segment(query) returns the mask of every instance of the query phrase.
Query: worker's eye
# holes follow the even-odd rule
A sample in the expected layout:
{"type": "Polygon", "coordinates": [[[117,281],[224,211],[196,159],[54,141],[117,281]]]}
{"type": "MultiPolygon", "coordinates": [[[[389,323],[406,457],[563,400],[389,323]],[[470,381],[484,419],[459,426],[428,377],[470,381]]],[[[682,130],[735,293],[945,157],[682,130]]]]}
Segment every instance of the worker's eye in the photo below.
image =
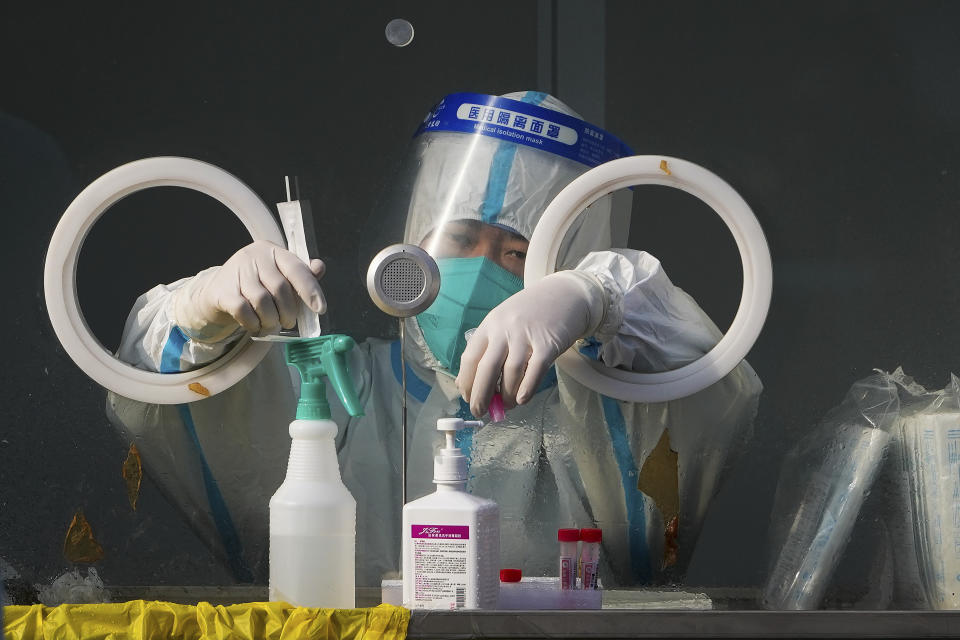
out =
{"type": "Polygon", "coordinates": [[[520,260],[524,260],[527,255],[525,251],[519,250],[513,249],[515,250],[507,250],[506,255],[514,258],[520,260]]]}

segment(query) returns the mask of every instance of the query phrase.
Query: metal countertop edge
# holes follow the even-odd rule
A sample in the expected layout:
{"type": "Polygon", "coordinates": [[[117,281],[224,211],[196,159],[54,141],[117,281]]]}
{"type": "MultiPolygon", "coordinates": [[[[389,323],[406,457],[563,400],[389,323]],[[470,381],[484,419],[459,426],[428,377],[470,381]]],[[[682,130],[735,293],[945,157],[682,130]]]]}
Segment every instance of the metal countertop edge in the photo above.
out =
{"type": "Polygon", "coordinates": [[[407,637],[413,640],[484,638],[516,639],[531,638],[606,638],[699,637],[814,638],[837,637],[866,638],[960,637],[960,611],[704,611],[660,610],[632,611],[603,610],[599,611],[480,611],[464,612],[412,611],[407,637]]]}

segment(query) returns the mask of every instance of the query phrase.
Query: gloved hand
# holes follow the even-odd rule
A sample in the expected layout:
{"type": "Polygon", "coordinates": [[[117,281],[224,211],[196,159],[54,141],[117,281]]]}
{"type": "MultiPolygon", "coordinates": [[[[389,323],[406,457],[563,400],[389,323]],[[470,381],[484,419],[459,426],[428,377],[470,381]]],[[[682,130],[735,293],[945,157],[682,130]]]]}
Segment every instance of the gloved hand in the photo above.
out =
{"type": "Polygon", "coordinates": [[[312,310],[323,314],[326,309],[325,299],[318,282],[325,269],[323,261],[314,258],[308,266],[294,254],[279,246],[266,241],[256,241],[239,250],[222,265],[202,272],[174,292],[173,309],[174,321],[190,338],[203,342],[218,342],[230,336],[239,326],[256,335],[267,335],[295,325],[301,300],[307,302],[312,310]]]}
{"type": "Polygon", "coordinates": [[[469,403],[473,415],[479,417],[485,414],[498,382],[505,407],[509,409],[526,402],[534,395],[544,375],[556,358],[582,337],[591,335],[602,322],[606,306],[604,289],[595,276],[570,269],[552,274],[510,297],[491,311],[472,335],[461,358],[457,385],[462,396],[469,403]]]}

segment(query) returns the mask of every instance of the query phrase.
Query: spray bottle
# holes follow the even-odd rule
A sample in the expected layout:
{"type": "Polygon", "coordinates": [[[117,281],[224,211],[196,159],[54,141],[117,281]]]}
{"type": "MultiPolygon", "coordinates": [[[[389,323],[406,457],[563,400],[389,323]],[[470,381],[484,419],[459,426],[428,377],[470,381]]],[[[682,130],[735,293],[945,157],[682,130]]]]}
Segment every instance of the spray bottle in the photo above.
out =
{"type": "Polygon", "coordinates": [[[346,353],[356,344],[349,336],[332,334],[325,336],[292,340],[286,344],[287,363],[295,367],[301,375],[301,388],[296,417],[289,427],[292,444],[285,480],[270,501],[270,568],[269,595],[271,601],[283,601],[301,607],[351,608],[355,607],[355,539],[356,503],[341,479],[335,445],[338,426],[332,421],[323,379],[326,375],[350,416],[362,415],[362,408],[351,383],[346,364],[346,353]]]}
{"type": "Polygon", "coordinates": [[[434,482],[437,486],[436,492],[406,504],[403,509],[403,605],[412,609],[495,609],[499,594],[499,508],[495,502],[469,494],[465,490],[467,479],[467,461],[455,444],[455,433],[465,428],[482,426],[480,421],[467,421],[457,418],[438,419],[437,429],[445,434],[446,445],[434,459],[434,482]]]}

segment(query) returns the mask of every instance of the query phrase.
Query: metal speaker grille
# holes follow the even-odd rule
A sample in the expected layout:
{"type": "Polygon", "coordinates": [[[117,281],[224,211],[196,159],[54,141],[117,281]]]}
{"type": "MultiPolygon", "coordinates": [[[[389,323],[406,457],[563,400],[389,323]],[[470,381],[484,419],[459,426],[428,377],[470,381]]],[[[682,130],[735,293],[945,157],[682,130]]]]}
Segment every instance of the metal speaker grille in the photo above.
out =
{"type": "Polygon", "coordinates": [[[425,275],[421,266],[412,259],[402,257],[394,260],[385,266],[382,272],[380,284],[383,295],[397,303],[408,303],[418,298],[423,293],[425,285],[425,275]]]}

